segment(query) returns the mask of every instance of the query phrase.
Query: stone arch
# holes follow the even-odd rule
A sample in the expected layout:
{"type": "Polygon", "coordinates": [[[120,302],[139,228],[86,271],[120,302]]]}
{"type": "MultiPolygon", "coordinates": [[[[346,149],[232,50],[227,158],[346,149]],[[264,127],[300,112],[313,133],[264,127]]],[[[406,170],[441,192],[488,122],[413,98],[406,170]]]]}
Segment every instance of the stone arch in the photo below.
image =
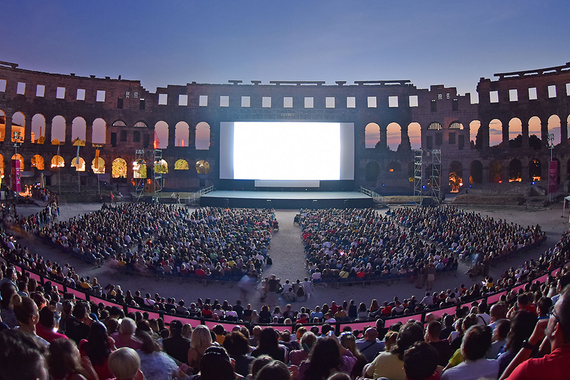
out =
{"type": "Polygon", "coordinates": [[[489,124],[489,145],[490,147],[500,145],[503,141],[503,127],[502,122],[498,119],[493,119],[489,124]]]}
{"type": "Polygon", "coordinates": [[[174,170],[189,170],[189,165],[187,161],[183,159],[180,159],[176,161],[174,165],[174,170]]]}
{"type": "Polygon", "coordinates": [[[428,130],[441,130],[443,129],[442,125],[438,122],[431,122],[427,127],[428,130]]]}
{"type": "Polygon", "coordinates": [[[123,120],[119,119],[117,120],[116,120],[112,123],[112,127],[127,127],[127,125],[123,120]]]}
{"type": "Polygon", "coordinates": [[[50,168],[61,168],[65,167],[65,162],[64,158],[60,155],[56,155],[54,156],[53,156],[50,162],[50,168]]]}
{"type": "Polygon", "coordinates": [[[375,182],[377,179],[379,175],[380,171],[380,167],[378,163],[374,161],[367,163],[365,169],[365,179],[366,181],[375,182]]]}
{"type": "Polygon", "coordinates": [[[0,141],[4,141],[6,134],[6,115],[4,111],[2,110],[0,110],[0,141]]]}
{"type": "Polygon", "coordinates": [[[25,170],[24,159],[22,155],[18,153],[18,154],[13,155],[11,158],[11,160],[19,160],[20,162],[20,170],[23,171],[25,170]]]}
{"type": "Polygon", "coordinates": [[[510,161],[509,166],[509,182],[522,182],[522,165],[521,161],[517,159],[514,159],[510,161]]]}
{"type": "Polygon", "coordinates": [[[394,122],[391,122],[387,127],[386,131],[387,139],[387,145],[389,149],[393,151],[397,151],[401,143],[401,127],[398,123],[394,122]]]}
{"type": "Polygon", "coordinates": [[[502,183],[503,180],[502,175],[502,165],[501,161],[495,159],[490,162],[489,167],[489,182],[500,183],[502,183]]]}
{"type": "Polygon", "coordinates": [[[201,160],[197,160],[195,165],[197,174],[202,175],[204,175],[209,174],[211,169],[208,161],[203,159],[199,159],[201,160]]]}
{"type": "Polygon", "coordinates": [[[71,167],[75,167],[76,171],[80,172],[84,172],[86,169],[86,165],[85,160],[81,157],[74,157],[71,162],[71,167]]]}
{"type": "Polygon", "coordinates": [[[464,128],[463,124],[459,121],[458,122],[457,120],[449,124],[449,129],[454,130],[463,130],[464,128]]]}
{"type": "Polygon", "coordinates": [[[422,140],[421,126],[418,122],[413,122],[408,125],[408,137],[410,141],[411,149],[420,149],[422,144],[422,140]]]}
{"type": "Polygon", "coordinates": [[[46,126],[46,120],[44,115],[38,113],[33,116],[31,120],[31,143],[44,144],[45,140],[46,126]]]}
{"type": "Polygon", "coordinates": [[[477,143],[477,138],[481,124],[482,123],[478,120],[474,120],[469,123],[470,136],[470,140],[471,142],[474,147],[477,143]]]}
{"type": "Polygon", "coordinates": [[[15,142],[15,133],[19,134],[19,141],[23,143],[25,136],[25,132],[26,118],[24,114],[22,112],[18,111],[12,115],[12,126],[10,134],[11,140],[13,142],[15,142]]]}
{"type": "Polygon", "coordinates": [[[476,160],[470,164],[470,184],[480,184],[482,183],[483,175],[483,166],[481,162],[482,161],[476,160]]]}
{"type": "Polygon", "coordinates": [[[509,147],[518,148],[522,147],[522,121],[518,118],[515,117],[510,120],[508,124],[509,140],[509,147]]]}
{"type": "Polygon", "coordinates": [[[534,116],[529,119],[528,123],[529,131],[529,137],[534,135],[540,139],[542,138],[541,124],[541,120],[538,116],[534,116]]]}
{"type": "Polygon", "coordinates": [[[37,154],[31,158],[31,167],[35,167],[38,170],[45,170],[45,163],[44,159],[41,155],[37,154]]]}
{"type": "Polygon", "coordinates": [[[533,158],[529,163],[529,178],[533,181],[540,181],[542,176],[542,166],[541,161],[536,158],[533,158]]]}
{"type": "Polygon", "coordinates": [[[365,130],[365,148],[370,149],[372,149],[376,147],[376,146],[380,141],[380,128],[378,124],[371,122],[366,125],[365,130]]]}
{"type": "Polygon", "coordinates": [[[60,115],[56,115],[52,120],[51,133],[51,139],[52,143],[55,142],[59,142],[59,144],[65,143],[66,125],[66,121],[64,117],[60,115]]]}
{"type": "Polygon", "coordinates": [[[180,147],[188,147],[189,145],[189,132],[190,128],[188,124],[183,121],[181,121],[176,124],[175,129],[175,146],[180,147]]]}
{"type": "Polygon", "coordinates": [[[155,149],[166,149],[168,146],[169,129],[169,125],[164,121],[158,121],[154,127],[154,145],[155,149]]]}
{"type": "Polygon", "coordinates": [[[463,185],[463,167],[460,161],[451,161],[449,168],[449,185],[452,193],[457,193],[463,185]]]}
{"type": "Polygon", "coordinates": [[[95,157],[92,161],[91,165],[92,171],[93,169],[94,174],[104,174],[105,172],[105,162],[103,158],[99,157],[95,157]]]}
{"type": "Polygon", "coordinates": [[[552,142],[555,146],[560,144],[561,142],[561,120],[559,116],[555,114],[552,114],[548,119],[547,129],[549,135],[553,135],[553,142],[552,142]]]}
{"type": "Polygon", "coordinates": [[[71,127],[71,138],[74,143],[78,138],[81,141],[85,142],[86,140],[86,135],[87,127],[85,119],[82,117],[78,116],[73,119],[71,127]]]}
{"type": "Polygon", "coordinates": [[[112,178],[127,178],[127,163],[125,159],[119,157],[115,159],[114,158],[112,165],[112,178]]]}
{"type": "Polygon", "coordinates": [[[5,166],[4,157],[1,153],[0,156],[0,178],[4,178],[4,170],[5,166]]]}
{"type": "Polygon", "coordinates": [[[205,122],[200,122],[196,125],[195,132],[195,150],[209,150],[210,144],[210,125],[205,122]]]}
{"type": "Polygon", "coordinates": [[[93,121],[92,128],[92,143],[95,144],[105,144],[106,142],[106,137],[107,125],[105,120],[101,118],[98,118],[93,121]]]}
{"type": "Polygon", "coordinates": [[[154,163],[154,171],[159,174],[167,174],[168,172],[168,164],[166,160],[164,159],[160,159],[162,160],[156,161],[154,163]]]}

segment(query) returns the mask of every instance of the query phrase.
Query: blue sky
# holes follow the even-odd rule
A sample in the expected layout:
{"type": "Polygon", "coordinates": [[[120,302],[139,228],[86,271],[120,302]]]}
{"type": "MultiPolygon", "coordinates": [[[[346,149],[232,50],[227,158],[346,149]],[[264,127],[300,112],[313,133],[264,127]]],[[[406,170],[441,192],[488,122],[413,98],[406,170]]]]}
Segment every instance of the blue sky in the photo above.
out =
{"type": "Polygon", "coordinates": [[[118,77],[140,80],[149,92],[169,84],[182,85],[194,81],[201,83],[227,83],[229,79],[254,80],[323,80],[330,84],[337,80],[352,82],[356,80],[409,79],[420,89],[436,83],[457,87],[460,93],[474,92],[480,77],[491,77],[495,73],[562,65],[570,60],[568,15],[570,10],[569,0],[517,0],[491,1],[395,0],[311,1],[204,0],[200,1],[98,0],[41,1],[3,0],[0,4],[0,60],[18,63],[21,68],[56,73],[118,77]]]}

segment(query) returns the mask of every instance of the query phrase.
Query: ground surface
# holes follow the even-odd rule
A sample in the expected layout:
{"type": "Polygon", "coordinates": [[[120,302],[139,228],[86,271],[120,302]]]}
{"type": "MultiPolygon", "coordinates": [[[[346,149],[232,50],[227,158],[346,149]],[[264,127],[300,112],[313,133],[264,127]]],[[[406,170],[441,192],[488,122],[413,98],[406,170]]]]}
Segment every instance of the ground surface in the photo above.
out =
{"type": "MultiPolygon", "coordinates": [[[[213,284],[205,285],[175,278],[157,279],[119,273],[105,265],[100,268],[96,268],[59,251],[43,244],[39,239],[33,237],[23,238],[19,241],[30,248],[32,252],[38,252],[46,258],[63,264],[67,262],[74,266],[80,275],[95,277],[104,285],[109,283],[120,284],[124,290],[129,289],[152,293],[157,292],[166,297],[171,296],[190,302],[198,298],[225,299],[232,303],[239,298],[240,292],[234,284],[213,284]]],[[[555,204],[549,207],[532,209],[515,206],[461,207],[500,219],[514,222],[524,226],[540,224],[547,235],[547,240],[539,247],[505,261],[491,268],[490,275],[496,277],[512,266],[516,267],[526,260],[537,257],[558,241],[562,233],[569,228],[568,215],[562,216],[562,204],[555,204]]],[[[271,244],[270,254],[273,259],[273,265],[265,270],[265,275],[274,273],[283,280],[303,279],[307,274],[304,264],[304,255],[299,226],[292,224],[296,210],[276,210],[276,215],[280,225],[280,230],[274,234],[271,244]]],[[[296,302],[293,307],[297,309],[304,305],[311,307],[325,303],[354,299],[358,303],[362,301],[368,305],[373,297],[381,301],[392,299],[395,295],[404,298],[414,295],[420,299],[424,293],[406,280],[402,280],[392,285],[343,286],[336,288],[329,286],[318,286],[312,291],[311,299],[302,304],[296,302]]],[[[434,291],[458,287],[461,283],[470,284],[482,278],[471,279],[463,273],[468,269],[462,264],[455,274],[445,274],[436,279],[434,291]]],[[[100,209],[101,204],[63,204],[61,208],[61,220],[65,220],[76,215],[100,209]]],[[[18,212],[25,215],[40,211],[40,206],[18,206],[18,212]]],[[[252,294],[247,301],[256,309],[260,308],[259,296],[252,294]]],[[[286,304],[280,300],[281,305],[286,304]]]]}

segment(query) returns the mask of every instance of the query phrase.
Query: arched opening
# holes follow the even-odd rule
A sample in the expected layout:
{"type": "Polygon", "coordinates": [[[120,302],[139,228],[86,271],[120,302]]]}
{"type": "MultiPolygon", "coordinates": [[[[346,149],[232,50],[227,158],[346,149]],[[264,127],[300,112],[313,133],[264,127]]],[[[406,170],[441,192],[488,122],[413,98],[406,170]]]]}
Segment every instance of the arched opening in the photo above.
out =
{"type": "Polygon", "coordinates": [[[51,137],[51,141],[57,145],[65,143],[65,139],[66,121],[64,117],[60,115],[56,115],[52,120],[51,137]]]}
{"type": "Polygon", "coordinates": [[[190,127],[189,126],[186,122],[182,121],[176,124],[175,129],[175,146],[180,147],[188,147],[189,145],[189,131],[190,127]]]}
{"type": "Polygon", "coordinates": [[[45,164],[44,159],[41,155],[37,154],[31,158],[31,167],[35,167],[38,170],[45,170],[45,164]]]}
{"type": "Polygon", "coordinates": [[[387,144],[389,149],[393,151],[397,151],[401,143],[401,128],[399,124],[397,123],[393,122],[387,125],[387,144]]]}
{"type": "Polygon", "coordinates": [[[477,141],[479,131],[481,124],[479,120],[474,120],[469,123],[470,142],[471,140],[472,147],[479,146],[483,143],[477,141]]]}
{"type": "Polygon", "coordinates": [[[2,154],[0,154],[0,178],[4,178],[4,166],[5,168],[4,158],[2,154]]]}
{"type": "Polygon", "coordinates": [[[112,178],[127,178],[127,161],[120,157],[113,160],[112,167],[112,178]]]}
{"type": "Polygon", "coordinates": [[[380,171],[380,167],[378,163],[376,162],[368,162],[365,168],[365,180],[371,182],[375,182],[377,179],[379,175],[380,171]]]}
{"type": "Polygon", "coordinates": [[[169,125],[164,121],[159,121],[155,124],[154,137],[154,145],[155,149],[165,149],[168,147],[169,125]]]}
{"type": "Polygon", "coordinates": [[[174,165],[174,170],[189,170],[189,165],[187,161],[183,159],[180,159],[176,161],[174,165]]]}
{"type": "Polygon", "coordinates": [[[142,159],[133,162],[133,178],[147,178],[147,168],[146,161],[142,159]]]}
{"type": "Polygon", "coordinates": [[[502,127],[502,123],[501,121],[497,119],[493,119],[489,124],[489,145],[490,147],[499,145],[503,142],[502,127]]]}
{"type": "Polygon", "coordinates": [[[559,116],[557,115],[551,115],[548,120],[548,133],[550,138],[551,134],[553,139],[552,142],[554,146],[559,145],[561,141],[561,121],[559,116]]]}
{"type": "Polygon", "coordinates": [[[95,157],[92,161],[92,165],[91,167],[95,175],[96,174],[104,174],[105,172],[105,161],[100,157],[95,157]]]}
{"type": "Polygon", "coordinates": [[[489,182],[498,183],[502,183],[503,180],[502,175],[502,163],[498,160],[492,160],[489,165],[489,182]]]}
{"type": "Polygon", "coordinates": [[[210,144],[210,127],[208,123],[204,122],[201,122],[197,124],[195,132],[195,150],[209,150],[210,144]]]}
{"type": "Polygon", "coordinates": [[[517,159],[513,159],[509,164],[509,182],[522,182],[522,165],[521,161],[517,159]]]}
{"type": "Polygon", "coordinates": [[[168,172],[168,164],[166,160],[162,159],[161,160],[154,162],[154,169],[155,173],[160,174],[167,174],[168,172]]]}
{"type": "Polygon", "coordinates": [[[374,123],[368,123],[365,128],[365,148],[368,149],[372,149],[376,147],[376,146],[380,141],[380,128],[378,124],[374,123]]]}
{"type": "Polygon", "coordinates": [[[16,154],[11,157],[11,160],[19,160],[20,162],[20,170],[23,171],[25,170],[24,161],[24,159],[22,155],[20,154],[16,154]]]}
{"type": "Polygon", "coordinates": [[[36,114],[32,117],[31,124],[31,142],[38,144],[44,144],[45,141],[46,123],[45,117],[41,114],[36,114]]]}
{"type": "Polygon", "coordinates": [[[86,140],[86,129],[87,127],[85,119],[81,117],[77,117],[73,119],[71,129],[72,136],[71,137],[73,142],[79,140],[83,142],[87,141],[86,140]]]}
{"type": "Polygon", "coordinates": [[[483,175],[483,166],[481,162],[477,160],[476,160],[471,163],[470,168],[470,184],[480,184],[482,183],[483,175]]]}
{"type": "Polygon", "coordinates": [[[533,181],[541,181],[542,166],[540,161],[538,159],[534,158],[529,164],[529,178],[533,181]]]}
{"type": "Polygon", "coordinates": [[[55,168],[61,168],[65,167],[65,162],[62,156],[58,155],[54,155],[56,156],[53,156],[50,162],[51,163],[50,166],[52,169],[55,168]]]}
{"type": "Polygon", "coordinates": [[[198,160],[195,165],[197,174],[203,175],[211,173],[210,172],[210,165],[208,161],[201,159],[202,160],[198,160]]]}
{"type": "Polygon", "coordinates": [[[429,124],[427,129],[430,130],[442,130],[443,128],[441,124],[437,122],[433,122],[429,124]]]}
{"type": "Polygon", "coordinates": [[[26,118],[22,112],[15,112],[12,117],[11,139],[12,143],[17,141],[23,143],[25,135],[25,128],[26,118]]]}
{"type": "Polygon", "coordinates": [[[462,164],[458,161],[451,161],[449,169],[449,184],[451,193],[458,193],[460,189],[463,185],[463,169],[462,164]]]}
{"type": "Polygon", "coordinates": [[[536,150],[540,150],[542,146],[542,139],[541,122],[540,117],[534,116],[529,119],[528,125],[529,129],[529,146],[536,150]]]}
{"type": "Polygon", "coordinates": [[[95,144],[105,144],[106,142],[106,122],[103,118],[98,118],[93,121],[92,128],[92,143],[95,144]]]}
{"type": "Polygon", "coordinates": [[[82,157],[78,157],[80,158],[74,157],[71,162],[71,167],[75,167],[76,171],[80,172],[84,172],[86,169],[86,165],[85,161],[82,157]]]}
{"type": "Polygon", "coordinates": [[[508,126],[509,130],[509,148],[518,148],[522,147],[522,121],[518,118],[512,118],[509,122],[508,126]]]}
{"type": "Polygon", "coordinates": [[[450,124],[449,129],[456,130],[463,130],[464,128],[463,124],[462,123],[458,121],[455,121],[450,124]]]}
{"type": "Polygon", "coordinates": [[[126,127],[127,125],[124,121],[119,119],[120,120],[117,120],[112,123],[112,127],[126,127]]]}
{"type": "Polygon", "coordinates": [[[4,141],[6,134],[6,115],[4,111],[0,110],[0,141],[4,141]]]}
{"type": "Polygon", "coordinates": [[[408,136],[410,141],[411,149],[420,149],[422,144],[421,137],[421,126],[418,122],[413,122],[408,125],[408,136]]]}

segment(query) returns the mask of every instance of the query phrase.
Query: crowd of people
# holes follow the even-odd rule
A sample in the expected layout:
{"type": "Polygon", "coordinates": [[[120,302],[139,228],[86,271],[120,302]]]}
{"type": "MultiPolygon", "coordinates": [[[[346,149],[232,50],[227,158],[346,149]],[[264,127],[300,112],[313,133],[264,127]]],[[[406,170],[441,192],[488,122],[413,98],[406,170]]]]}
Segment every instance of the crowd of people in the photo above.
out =
{"type": "MultiPolygon", "coordinates": [[[[221,308],[226,313],[234,311],[235,323],[229,332],[221,323],[210,328],[198,323],[192,325],[175,319],[166,327],[162,318],[151,318],[144,310],[125,314],[123,308],[79,300],[62,294],[48,284],[39,284],[6,265],[2,265],[0,285],[0,380],[49,379],[148,379],[232,380],[246,377],[256,380],[352,380],[360,378],[404,380],[427,379],[431,380],[510,379],[566,379],[570,354],[570,273],[565,267],[542,283],[529,282],[519,292],[505,295],[492,306],[479,299],[439,318],[428,312],[423,321],[398,322],[385,327],[386,305],[370,307],[379,311],[374,321],[362,331],[353,330],[348,323],[340,329],[334,317],[318,325],[310,325],[333,311],[342,311],[343,306],[334,303],[326,310],[315,309],[309,316],[304,308],[296,315],[288,306],[284,311],[263,309],[257,321],[248,320],[245,310],[238,302],[235,309],[225,303],[213,308],[212,315],[221,308]],[[280,331],[269,326],[261,327],[263,313],[296,319],[289,329],[280,331]]],[[[570,261],[570,232],[567,232],[548,255],[559,265],[570,261]]],[[[178,308],[169,299],[170,308],[178,308]]],[[[393,304],[400,305],[396,296],[393,304]]]]}
{"type": "Polygon", "coordinates": [[[140,203],[122,203],[109,206],[105,205],[98,211],[75,217],[65,222],[53,223],[42,227],[38,224],[34,225],[33,231],[50,243],[85,260],[101,265],[105,259],[117,268],[160,275],[173,275],[209,279],[239,280],[246,274],[257,278],[267,258],[275,219],[273,210],[242,209],[202,208],[193,211],[176,205],[140,203]]]}

